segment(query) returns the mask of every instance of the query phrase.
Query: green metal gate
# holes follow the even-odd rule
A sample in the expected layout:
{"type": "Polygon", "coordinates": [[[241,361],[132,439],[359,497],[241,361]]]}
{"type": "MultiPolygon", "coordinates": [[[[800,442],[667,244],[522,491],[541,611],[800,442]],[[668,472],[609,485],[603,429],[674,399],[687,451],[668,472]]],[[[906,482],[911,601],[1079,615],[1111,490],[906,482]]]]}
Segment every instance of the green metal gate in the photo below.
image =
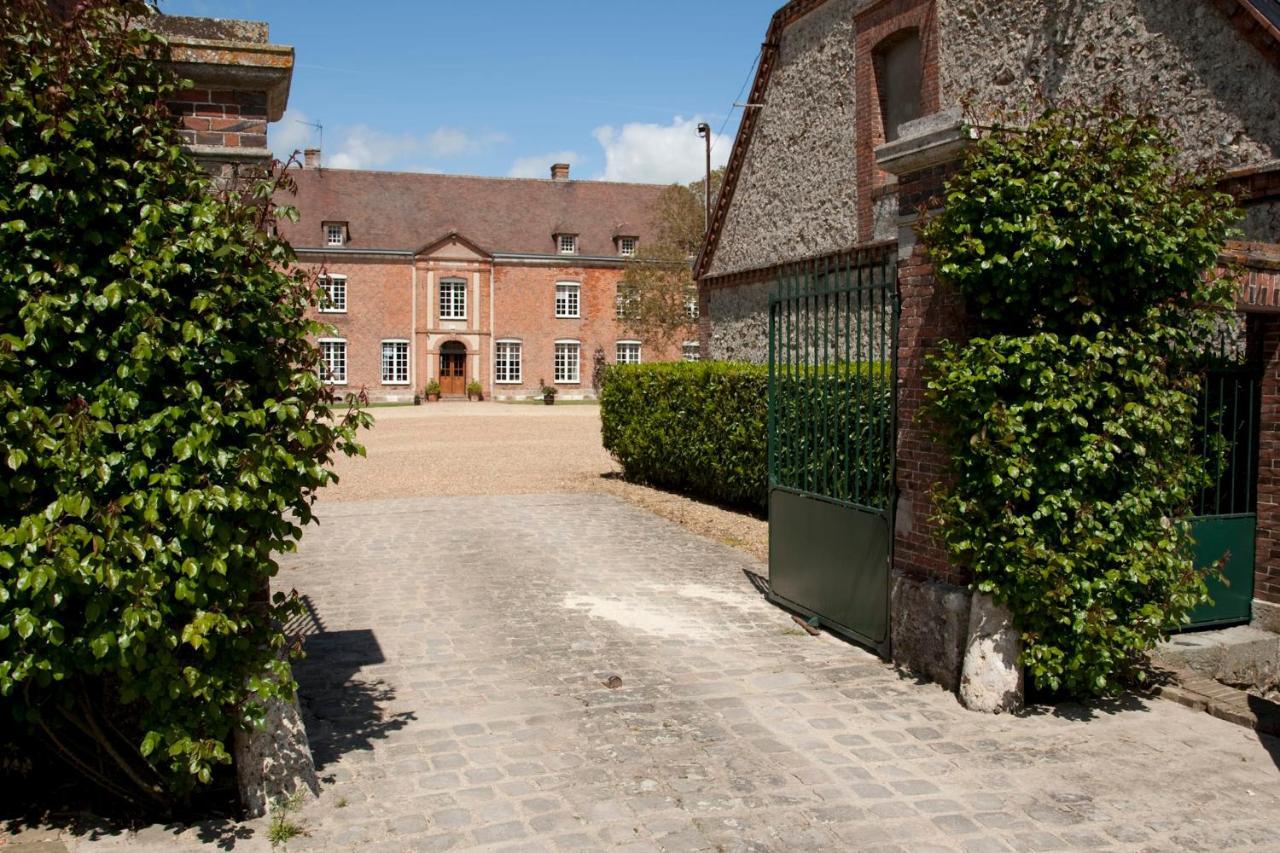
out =
{"type": "Polygon", "coordinates": [[[786,266],[781,273],[770,304],[769,473],[770,599],[882,653],[887,649],[889,580],[893,531],[896,424],[896,346],[899,309],[894,246],[880,245],[786,266]]]}
{"type": "Polygon", "coordinates": [[[1202,606],[1192,613],[1191,628],[1247,623],[1251,617],[1255,555],[1259,420],[1261,397],[1261,370],[1242,359],[1237,363],[1222,359],[1205,373],[1198,413],[1200,442],[1210,463],[1213,483],[1200,494],[1193,523],[1196,564],[1208,569],[1225,556],[1224,581],[1210,577],[1208,584],[1212,603],[1202,606]]]}

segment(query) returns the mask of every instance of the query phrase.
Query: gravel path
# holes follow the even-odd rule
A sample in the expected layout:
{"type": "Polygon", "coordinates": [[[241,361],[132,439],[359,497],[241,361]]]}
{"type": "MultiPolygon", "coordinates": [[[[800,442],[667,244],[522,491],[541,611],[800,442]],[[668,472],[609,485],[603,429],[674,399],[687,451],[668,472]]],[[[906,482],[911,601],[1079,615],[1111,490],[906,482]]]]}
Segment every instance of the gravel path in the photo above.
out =
{"type": "Polygon", "coordinates": [[[411,407],[373,409],[376,426],[362,437],[368,452],[367,458],[341,458],[335,466],[341,480],[322,494],[324,502],[391,498],[572,492],[604,493],[629,501],[704,536],[742,550],[762,561],[767,561],[767,523],[761,519],[620,480],[618,466],[600,443],[600,407],[593,405],[544,405],[450,402],[411,407]]]}

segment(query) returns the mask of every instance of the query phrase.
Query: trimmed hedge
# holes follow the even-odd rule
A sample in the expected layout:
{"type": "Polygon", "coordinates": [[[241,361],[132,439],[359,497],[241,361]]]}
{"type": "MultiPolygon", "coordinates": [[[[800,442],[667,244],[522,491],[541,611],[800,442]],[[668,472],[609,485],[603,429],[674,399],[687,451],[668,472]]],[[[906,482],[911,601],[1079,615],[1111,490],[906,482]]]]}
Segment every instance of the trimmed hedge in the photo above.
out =
{"type": "MultiPolygon", "coordinates": [[[[608,371],[601,395],[604,445],[621,464],[626,478],[724,504],[764,509],[768,493],[768,368],[761,365],[715,362],[612,366],[608,371]]],[[[828,467],[865,466],[863,471],[850,470],[850,477],[863,484],[880,484],[892,454],[891,439],[871,435],[868,426],[878,413],[887,416],[891,390],[881,370],[865,366],[845,374],[835,370],[782,380],[778,419],[783,483],[844,500],[853,499],[851,480],[823,476],[828,467]]],[[[862,499],[875,498],[876,485],[869,491],[860,485],[862,499]]]]}
{"type": "Polygon", "coordinates": [[[607,372],[601,395],[604,446],[620,461],[626,478],[731,505],[763,508],[767,494],[767,430],[768,368],[763,366],[737,363],[695,362],[613,366],[607,372]]]}

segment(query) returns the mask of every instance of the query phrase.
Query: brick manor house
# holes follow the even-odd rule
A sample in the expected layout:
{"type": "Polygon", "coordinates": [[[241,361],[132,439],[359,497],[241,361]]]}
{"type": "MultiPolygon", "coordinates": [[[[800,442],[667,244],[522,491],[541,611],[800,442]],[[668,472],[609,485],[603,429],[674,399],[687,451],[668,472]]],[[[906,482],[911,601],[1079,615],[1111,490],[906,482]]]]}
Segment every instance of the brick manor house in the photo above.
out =
{"type": "Polygon", "coordinates": [[[305,267],[316,270],[327,298],[314,315],[333,330],[319,340],[328,376],[338,391],[366,392],[373,401],[409,401],[432,380],[439,380],[443,397],[462,397],[470,383],[478,382],[487,398],[507,399],[539,396],[541,380],[556,387],[563,398],[593,397],[593,375],[600,358],[610,364],[699,358],[696,327],[666,345],[643,339],[618,320],[618,287],[627,264],[651,235],[652,208],[663,186],[571,180],[569,165],[553,165],[549,179],[517,179],[322,168],[319,151],[308,150],[302,170],[295,173],[299,222],[279,224],[305,267]]]}

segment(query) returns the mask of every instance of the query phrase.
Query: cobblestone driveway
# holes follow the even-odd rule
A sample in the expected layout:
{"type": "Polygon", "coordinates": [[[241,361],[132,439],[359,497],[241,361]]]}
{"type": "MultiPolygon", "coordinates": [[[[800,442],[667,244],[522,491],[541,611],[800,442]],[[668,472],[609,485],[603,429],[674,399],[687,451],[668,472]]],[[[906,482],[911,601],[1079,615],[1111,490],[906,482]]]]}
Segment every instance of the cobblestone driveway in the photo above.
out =
{"type": "Polygon", "coordinates": [[[281,580],[308,595],[322,629],[309,640],[310,658],[297,669],[325,792],[300,815],[310,834],[291,849],[415,850],[468,849],[802,850],[830,849],[983,850],[1280,848],[1280,747],[1237,727],[1165,702],[1140,702],[1092,713],[1073,707],[1015,718],[968,714],[948,692],[904,678],[869,654],[830,637],[811,638],[760,597],[748,575],[761,565],[611,497],[562,494],[541,496],[459,497],[329,504],[281,580]],[[623,683],[615,690],[601,683],[616,673],[623,683]]]}

